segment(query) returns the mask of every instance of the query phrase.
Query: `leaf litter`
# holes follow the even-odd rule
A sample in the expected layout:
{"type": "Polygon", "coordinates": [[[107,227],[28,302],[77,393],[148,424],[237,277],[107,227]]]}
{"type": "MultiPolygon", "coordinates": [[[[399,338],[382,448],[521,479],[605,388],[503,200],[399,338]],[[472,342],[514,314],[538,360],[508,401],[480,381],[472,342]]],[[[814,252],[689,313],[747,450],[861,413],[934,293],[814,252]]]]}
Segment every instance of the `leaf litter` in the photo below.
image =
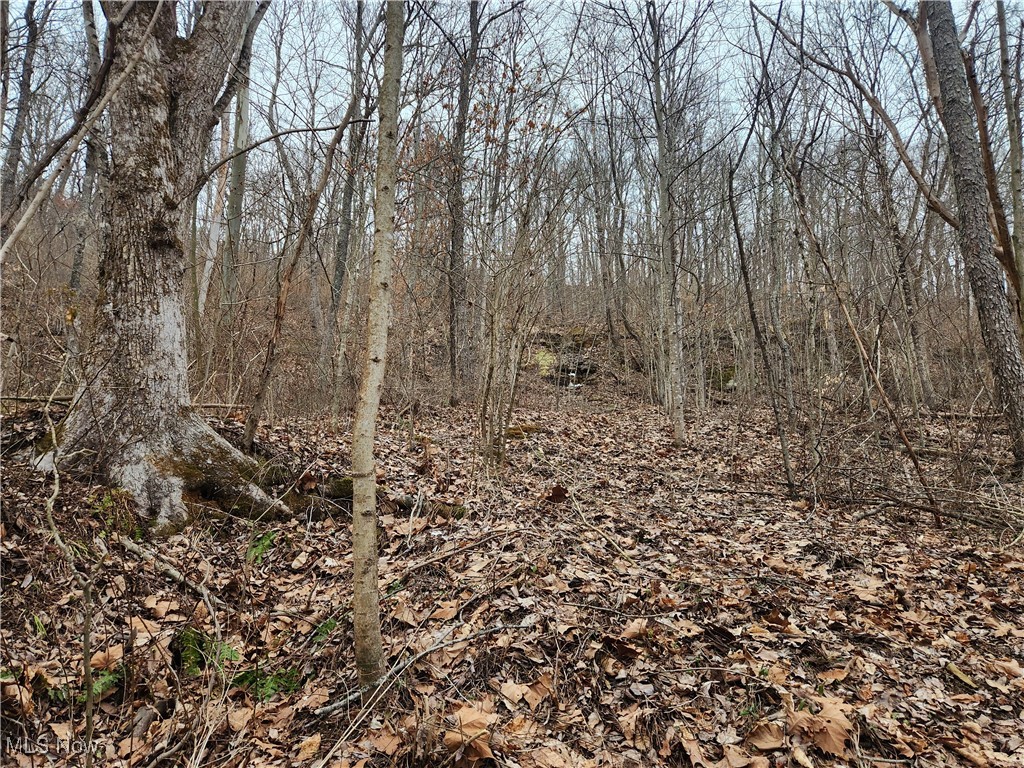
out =
{"type": "MultiPolygon", "coordinates": [[[[851,765],[1024,766],[1024,564],[1019,549],[999,550],[977,533],[938,530],[927,519],[853,521],[849,510],[789,497],[778,483],[777,451],[766,415],[721,408],[701,419],[677,448],[660,414],[649,406],[595,397],[522,412],[503,472],[487,469],[473,451],[475,416],[468,410],[446,410],[384,425],[379,440],[382,616],[392,675],[376,706],[361,709],[352,659],[349,529],[343,502],[301,519],[258,524],[229,517],[193,526],[155,546],[156,558],[138,557],[137,530],[107,489],[65,477],[54,514],[92,588],[88,602],[42,520],[50,481],[9,460],[3,474],[3,654],[0,666],[5,766],[80,766],[86,735],[82,627],[89,612],[94,716],[93,748],[101,765],[332,766],[414,765],[564,767],[687,765],[721,768],[851,765]]],[[[347,441],[314,423],[298,421],[263,431],[259,443],[311,491],[349,473],[347,441]]]]}

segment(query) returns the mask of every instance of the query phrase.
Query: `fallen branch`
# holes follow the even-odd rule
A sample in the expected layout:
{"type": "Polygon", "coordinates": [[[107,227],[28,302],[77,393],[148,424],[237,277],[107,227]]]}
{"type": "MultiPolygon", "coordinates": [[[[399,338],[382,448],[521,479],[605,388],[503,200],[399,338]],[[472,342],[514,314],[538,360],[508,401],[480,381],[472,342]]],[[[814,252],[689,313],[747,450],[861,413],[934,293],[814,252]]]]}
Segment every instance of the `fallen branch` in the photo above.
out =
{"type": "Polygon", "coordinates": [[[48,396],[44,397],[40,396],[1,396],[0,401],[9,402],[36,403],[42,403],[46,404],[55,403],[69,403],[73,398],[70,396],[48,396]]]}
{"type": "MultiPolygon", "coordinates": [[[[115,535],[116,541],[128,551],[148,562],[152,562],[159,571],[173,580],[185,586],[199,595],[210,609],[214,605],[225,607],[225,603],[210,593],[205,586],[189,579],[170,563],[155,552],[146,549],[135,542],[120,535],[115,535]]],[[[210,610],[212,616],[214,611],[210,610]]]]}

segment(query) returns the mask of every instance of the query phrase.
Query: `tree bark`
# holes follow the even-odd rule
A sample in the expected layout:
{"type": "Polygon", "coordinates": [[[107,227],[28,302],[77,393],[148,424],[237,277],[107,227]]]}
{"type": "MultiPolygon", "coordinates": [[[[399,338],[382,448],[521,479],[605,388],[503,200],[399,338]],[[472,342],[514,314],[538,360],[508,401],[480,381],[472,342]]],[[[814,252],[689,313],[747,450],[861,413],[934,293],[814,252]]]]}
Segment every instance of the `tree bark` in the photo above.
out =
{"type": "MultiPolygon", "coordinates": [[[[1000,58],[1000,76],[1006,113],[1009,150],[1008,162],[1010,167],[1010,192],[1013,221],[1013,228],[1011,238],[1013,256],[1021,282],[1017,287],[1018,298],[1024,294],[1024,166],[1024,149],[1022,149],[1022,133],[1019,96],[1015,98],[1012,85],[1010,56],[1008,40],[1005,6],[1003,0],[997,0],[996,8],[999,36],[1000,58]]],[[[1024,318],[1024,312],[1018,316],[1024,318]]]]}
{"type": "MultiPolygon", "coordinates": [[[[338,230],[335,241],[333,275],[331,282],[331,298],[327,333],[321,357],[330,360],[330,372],[332,407],[337,403],[341,384],[338,362],[344,360],[344,354],[338,349],[346,286],[349,275],[349,255],[352,250],[354,209],[353,205],[366,131],[366,121],[372,115],[372,106],[366,98],[362,120],[355,125],[349,135],[338,230]]],[[[352,89],[356,99],[363,99],[363,59],[365,54],[364,15],[365,3],[361,1],[356,3],[354,65],[352,89]]],[[[332,421],[337,414],[332,409],[332,421]]]]}
{"type": "Polygon", "coordinates": [[[951,4],[947,1],[927,3],[927,15],[943,106],[940,117],[948,138],[951,166],[960,222],[958,233],[960,250],[975,301],[983,342],[989,357],[1001,405],[1006,414],[1013,453],[1017,464],[1024,464],[1024,360],[1004,287],[1000,266],[995,256],[988,218],[988,197],[974,110],[959,45],[951,4]]]}
{"type": "Polygon", "coordinates": [[[221,273],[222,295],[221,300],[229,329],[233,323],[234,307],[238,299],[238,286],[237,265],[239,258],[241,240],[242,206],[244,195],[248,153],[241,151],[248,145],[250,116],[248,72],[244,72],[237,89],[235,111],[235,120],[232,152],[233,156],[228,165],[228,193],[226,203],[227,246],[223,255],[221,273]]]}
{"type": "Polygon", "coordinates": [[[353,596],[353,617],[356,662],[361,686],[373,685],[383,673],[383,656],[380,626],[374,436],[386,363],[394,252],[398,139],[398,120],[404,25],[404,3],[387,3],[385,14],[386,21],[384,67],[380,88],[379,111],[380,117],[374,209],[375,230],[371,268],[366,351],[355,411],[352,447],[353,505],[352,539],[354,571],[353,596]]]}
{"type": "MultiPolygon", "coordinates": [[[[225,193],[227,188],[228,174],[228,165],[223,165],[216,175],[217,179],[209,221],[205,247],[203,253],[202,269],[199,275],[196,308],[197,319],[201,321],[205,315],[207,299],[218,254],[221,250],[221,237],[224,226],[225,193]]],[[[222,121],[221,156],[228,154],[230,144],[229,139],[230,135],[228,121],[222,121]]]]}
{"type": "MultiPolygon", "coordinates": [[[[287,511],[251,481],[258,465],[219,437],[192,407],[187,374],[185,314],[185,254],[182,239],[188,228],[189,194],[198,180],[203,153],[221,113],[217,99],[231,87],[230,66],[248,53],[245,42],[251,43],[246,4],[209,3],[188,39],[177,38],[174,4],[137,3],[128,10],[114,45],[112,72],[118,75],[134,61],[134,68],[110,103],[112,161],[108,170],[106,216],[110,231],[100,261],[95,347],[88,370],[65,425],[60,453],[81,462],[93,458],[111,483],[130,491],[141,513],[159,528],[176,527],[187,519],[185,503],[192,495],[253,515],[287,511]]],[[[108,16],[123,10],[119,3],[105,5],[108,16]]]]}
{"type": "Polygon", "coordinates": [[[676,442],[681,443],[685,436],[685,417],[682,386],[682,367],[680,357],[680,324],[678,307],[676,253],[671,205],[671,151],[667,112],[663,92],[662,32],[656,4],[652,1],[645,5],[652,38],[651,74],[653,85],[653,108],[657,136],[658,222],[660,253],[658,263],[658,316],[659,396],[662,405],[671,419],[676,442]]]}
{"type": "Polygon", "coordinates": [[[470,99],[470,79],[476,64],[479,46],[480,28],[479,0],[471,0],[469,7],[470,17],[470,40],[468,49],[461,57],[458,92],[457,113],[452,142],[453,179],[449,196],[449,206],[451,218],[448,282],[449,304],[449,369],[451,381],[450,401],[453,405],[457,402],[462,384],[462,379],[459,356],[459,345],[470,337],[466,334],[467,298],[467,271],[465,254],[466,206],[464,186],[466,140],[470,99]]]}
{"type": "MultiPolygon", "coordinates": [[[[18,204],[14,202],[18,168],[21,164],[24,138],[28,123],[29,112],[32,98],[32,81],[35,57],[37,51],[40,28],[35,12],[36,6],[35,0],[29,0],[25,7],[24,18],[27,32],[25,51],[23,56],[17,101],[15,106],[14,121],[0,174],[0,200],[5,208],[18,204]]],[[[7,232],[0,233],[0,240],[6,239],[7,232]]],[[[1,12],[6,16],[6,6],[1,12]]]]}
{"type": "MultiPolygon", "coordinates": [[[[80,288],[86,253],[90,239],[94,240],[93,249],[102,250],[102,225],[93,222],[94,207],[102,194],[100,175],[105,165],[104,139],[101,128],[95,128],[86,139],[85,165],[82,184],[80,221],[77,225],[78,237],[68,287],[76,294],[80,288]]],[[[101,57],[92,0],[83,0],[82,7],[90,90],[96,88],[100,77],[101,57]]],[[[77,347],[77,337],[73,334],[71,344],[77,347]]]]}

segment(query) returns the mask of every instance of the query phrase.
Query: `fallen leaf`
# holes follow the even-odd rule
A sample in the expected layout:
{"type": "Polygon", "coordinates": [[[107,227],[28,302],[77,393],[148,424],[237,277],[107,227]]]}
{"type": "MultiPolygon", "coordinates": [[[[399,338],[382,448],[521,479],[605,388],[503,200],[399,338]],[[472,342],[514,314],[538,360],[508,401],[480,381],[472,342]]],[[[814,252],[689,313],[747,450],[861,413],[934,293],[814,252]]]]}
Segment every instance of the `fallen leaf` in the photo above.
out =
{"type": "Polygon", "coordinates": [[[72,724],[67,722],[62,723],[50,723],[49,726],[59,741],[64,742],[69,742],[72,740],[73,728],[72,724]]]}
{"type": "Polygon", "coordinates": [[[513,704],[518,703],[529,690],[529,686],[516,683],[511,681],[507,681],[500,686],[500,691],[503,697],[513,704]]]}
{"type": "Polygon", "coordinates": [[[538,705],[553,692],[552,683],[552,677],[550,673],[544,673],[533,683],[529,685],[523,695],[531,711],[535,711],[538,705]]]}
{"type": "Polygon", "coordinates": [[[32,699],[31,692],[28,688],[17,684],[12,683],[0,686],[0,701],[3,707],[9,709],[14,715],[30,715],[34,710],[34,703],[32,699]]]}
{"type": "Polygon", "coordinates": [[[400,595],[396,598],[396,606],[392,614],[393,617],[411,626],[418,626],[421,618],[418,613],[410,607],[404,596],[400,595]]]}
{"type": "Polygon", "coordinates": [[[1012,679],[1024,677],[1024,669],[1016,659],[996,659],[991,662],[992,667],[1008,678],[1012,679]]]}
{"type": "Polygon", "coordinates": [[[242,731],[249,723],[254,713],[252,708],[246,707],[231,710],[227,716],[228,724],[232,731],[236,733],[242,731]]]}
{"type": "Polygon", "coordinates": [[[818,673],[817,676],[818,680],[826,685],[830,683],[844,680],[848,675],[848,671],[844,668],[837,668],[818,673]]]}
{"type": "Polygon", "coordinates": [[[440,607],[430,614],[429,619],[446,620],[452,618],[458,614],[459,608],[459,601],[455,600],[446,600],[439,603],[440,607]]]}
{"type": "Polygon", "coordinates": [[[970,688],[977,688],[978,686],[976,682],[969,676],[959,669],[957,665],[950,661],[946,666],[946,671],[970,688]]]}
{"type": "Polygon", "coordinates": [[[795,746],[791,754],[793,761],[803,768],[815,768],[814,764],[802,748],[798,746],[795,746]]]}
{"type": "Polygon", "coordinates": [[[377,750],[389,756],[395,755],[401,743],[399,736],[389,727],[384,728],[371,734],[370,741],[377,750]]]}
{"type": "Polygon", "coordinates": [[[308,761],[316,754],[319,749],[321,741],[321,734],[317,733],[300,742],[299,747],[299,751],[296,760],[300,762],[308,761]]]}
{"type": "Polygon", "coordinates": [[[784,744],[785,738],[783,728],[778,723],[770,722],[761,722],[747,735],[745,742],[750,746],[752,746],[762,751],[768,751],[781,748],[784,744]]]}
{"type": "Polygon", "coordinates": [[[790,734],[799,734],[826,753],[841,757],[846,755],[845,741],[852,736],[853,725],[845,715],[851,707],[838,699],[828,697],[812,697],[819,707],[817,714],[805,709],[794,710],[791,703],[787,701],[787,710],[788,730],[790,734]]]}
{"type": "Polygon", "coordinates": [[[641,636],[646,632],[648,624],[648,620],[643,618],[637,618],[628,623],[621,636],[624,639],[635,639],[641,636]]]}
{"type": "Polygon", "coordinates": [[[572,768],[572,763],[566,761],[565,757],[561,752],[551,748],[547,747],[532,751],[530,756],[537,768],[572,768]]]}
{"type": "Polygon", "coordinates": [[[680,732],[680,739],[687,754],[687,756],[693,768],[713,768],[706,761],[702,752],[699,741],[693,735],[691,731],[684,727],[680,732]]]}
{"type": "Polygon", "coordinates": [[[635,734],[638,718],[641,713],[640,705],[635,703],[632,706],[617,716],[617,719],[622,733],[626,740],[632,742],[635,734]]]}
{"type": "Polygon", "coordinates": [[[320,707],[327,703],[329,699],[329,692],[327,688],[323,687],[319,687],[310,692],[303,695],[295,706],[295,710],[310,709],[315,709],[320,707]]]}
{"type": "Polygon", "coordinates": [[[488,727],[498,718],[493,712],[493,702],[486,699],[477,705],[463,705],[452,717],[456,724],[456,728],[445,733],[443,740],[446,747],[453,753],[465,747],[467,757],[473,762],[494,757],[489,745],[491,735],[488,727]]]}
{"type": "Polygon", "coordinates": [[[94,669],[112,670],[122,660],[124,653],[124,645],[118,644],[98,652],[93,655],[90,661],[90,666],[94,669]]]}
{"type": "Polygon", "coordinates": [[[741,748],[732,744],[723,746],[724,759],[718,764],[720,768],[769,768],[771,764],[767,758],[763,756],[751,756],[741,748]]]}

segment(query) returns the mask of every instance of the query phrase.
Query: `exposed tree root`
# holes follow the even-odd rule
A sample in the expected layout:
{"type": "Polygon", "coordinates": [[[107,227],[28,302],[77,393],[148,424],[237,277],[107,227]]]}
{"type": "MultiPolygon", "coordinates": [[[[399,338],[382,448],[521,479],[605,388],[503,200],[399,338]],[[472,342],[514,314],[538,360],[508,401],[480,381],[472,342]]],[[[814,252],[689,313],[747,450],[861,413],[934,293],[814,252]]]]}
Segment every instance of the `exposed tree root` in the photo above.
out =
{"type": "Polygon", "coordinates": [[[252,519],[263,519],[287,516],[290,511],[284,503],[265,492],[254,479],[260,471],[260,465],[230,444],[197,415],[188,413],[173,426],[118,440],[108,433],[107,440],[97,441],[94,430],[84,430],[80,413],[73,413],[69,418],[62,453],[75,452],[71,465],[96,462],[102,468],[108,482],[127,491],[136,503],[140,516],[150,521],[154,531],[167,534],[181,529],[195,514],[189,511],[198,502],[210,502],[228,513],[252,519]]]}

